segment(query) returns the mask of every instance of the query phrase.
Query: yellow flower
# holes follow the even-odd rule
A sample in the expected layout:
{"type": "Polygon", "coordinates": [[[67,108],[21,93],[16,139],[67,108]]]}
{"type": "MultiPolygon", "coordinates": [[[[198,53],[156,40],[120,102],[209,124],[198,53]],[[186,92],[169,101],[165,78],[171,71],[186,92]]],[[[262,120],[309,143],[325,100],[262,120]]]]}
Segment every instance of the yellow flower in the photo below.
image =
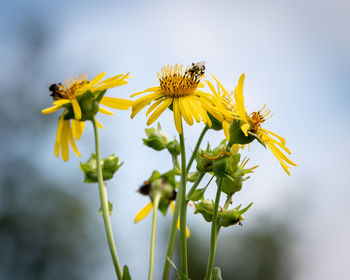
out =
{"type": "MultiPolygon", "coordinates": [[[[134,222],[137,223],[139,222],[148,216],[148,215],[153,208],[153,203],[151,202],[149,202],[146,206],[139,211],[136,216],[134,222]]],[[[175,207],[173,201],[171,201],[170,204],[171,208],[171,212],[173,213],[175,207]]],[[[186,227],[186,237],[189,238],[190,236],[190,232],[187,226],[186,227]]],[[[178,219],[177,227],[179,230],[180,226],[180,219],[178,219]]]]}
{"type": "Polygon", "coordinates": [[[147,105],[154,102],[146,112],[146,116],[153,112],[148,118],[147,125],[152,124],[167,108],[171,108],[173,112],[175,125],[178,132],[182,135],[182,118],[186,121],[188,125],[193,125],[193,118],[198,122],[202,121],[210,126],[212,124],[208,114],[209,113],[217,119],[221,121],[225,113],[219,100],[213,95],[199,90],[203,85],[200,81],[204,74],[204,68],[198,69],[193,66],[187,67],[183,72],[183,65],[177,65],[173,66],[167,66],[162,68],[160,73],[157,74],[161,86],[148,88],[144,91],[135,93],[131,97],[148,92],[148,94],[136,100],[132,106],[132,118],[147,105]]]}
{"type": "MultiPolygon", "coordinates": [[[[127,84],[126,79],[130,78],[129,74],[122,74],[103,80],[105,73],[103,72],[90,81],[87,80],[87,76],[84,74],[79,77],[72,78],[66,81],[64,85],[60,83],[51,85],[49,89],[52,97],[54,99],[53,106],[42,110],[42,114],[49,114],[57,111],[62,108],[64,109],[62,114],[59,119],[56,136],[55,149],[55,155],[59,157],[59,151],[61,148],[61,153],[63,160],[67,161],[69,157],[69,143],[70,143],[74,151],[79,157],[81,156],[75,144],[75,139],[80,139],[85,127],[84,121],[86,120],[83,115],[81,105],[79,102],[87,92],[91,93],[100,104],[116,109],[125,110],[130,108],[132,104],[132,101],[118,98],[108,97],[97,97],[96,94],[104,91],[110,88],[127,84]],[[69,117],[69,108],[73,109],[73,115],[69,117]]],[[[98,111],[104,114],[113,115],[114,113],[98,105],[98,111]]],[[[101,129],[103,127],[98,121],[98,125],[101,129]]]]}
{"type": "Polygon", "coordinates": [[[289,176],[290,174],[289,169],[292,168],[288,165],[297,166],[294,162],[287,158],[286,153],[290,155],[291,153],[287,147],[285,139],[278,135],[268,130],[262,128],[261,125],[263,123],[272,116],[270,110],[266,109],[266,105],[263,106],[258,112],[254,112],[248,115],[246,111],[244,103],[243,88],[245,74],[242,74],[236,87],[234,93],[235,104],[234,111],[238,118],[241,122],[241,129],[246,137],[249,134],[255,136],[257,139],[268,147],[280,163],[282,167],[289,176]]]}

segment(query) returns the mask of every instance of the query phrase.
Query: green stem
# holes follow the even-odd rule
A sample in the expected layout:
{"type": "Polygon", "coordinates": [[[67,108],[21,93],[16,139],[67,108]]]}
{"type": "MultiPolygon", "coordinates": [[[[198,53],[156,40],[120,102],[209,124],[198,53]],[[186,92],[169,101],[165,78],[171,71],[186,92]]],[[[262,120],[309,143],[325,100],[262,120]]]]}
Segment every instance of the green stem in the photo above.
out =
{"type": "Polygon", "coordinates": [[[159,191],[155,196],[153,202],[153,217],[152,226],[151,243],[150,254],[149,271],[149,275],[148,279],[150,280],[153,279],[153,275],[154,259],[155,244],[156,228],[157,212],[161,195],[159,191]]]}
{"type": "MultiPolygon", "coordinates": [[[[186,200],[189,201],[192,195],[201,181],[205,174],[206,173],[200,173],[197,178],[190,190],[187,194],[186,196],[186,200]]],[[[215,176],[213,175],[207,184],[204,188],[206,189],[209,185],[215,176]]]]}
{"type": "Polygon", "coordinates": [[[227,198],[223,208],[226,210],[227,210],[227,209],[230,204],[231,203],[233,194],[229,194],[231,195],[227,195],[227,198]]]}
{"type": "Polygon", "coordinates": [[[218,233],[219,229],[217,226],[217,217],[222,185],[221,180],[220,180],[217,191],[214,206],[213,213],[213,217],[211,231],[210,251],[208,261],[207,269],[206,273],[205,280],[211,280],[212,273],[214,264],[215,253],[216,249],[218,233]]]}
{"type": "Polygon", "coordinates": [[[187,165],[187,167],[186,169],[188,173],[194,160],[197,154],[197,152],[202,141],[204,137],[204,136],[209,129],[209,127],[207,124],[202,131],[200,135],[194,150],[193,151],[192,155],[187,165]]]}
{"type": "Polygon", "coordinates": [[[187,261],[187,248],[186,225],[186,216],[187,212],[186,189],[187,174],[186,169],[186,158],[184,138],[183,133],[179,135],[180,139],[181,155],[181,175],[179,191],[180,201],[180,238],[181,268],[182,272],[187,276],[188,272],[187,261]],[[181,188],[181,193],[180,191],[181,188]]]}
{"type": "MultiPolygon", "coordinates": [[[[186,194],[184,190],[184,194],[181,193],[182,189],[180,186],[177,196],[171,226],[168,242],[165,260],[163,270],[162,280],[167,280],[168,278],[171,265],[167,258],[171,259],[173,253],[175,241],[176,233],[176,228],[180,210],[180,200],[182,196],[186,194]]],[[[208,126],[205,126],[198,140],[186,169],[186,174],[190,169],[192,164],[196,156],[197,152],[205,134],[209,128],[208,126]]],[[[184,164],[181,165],[184,166],[184,164]]],[[[181,135],[180,138],[181,140],[181,135]]],[[[186,220],[185,223],[186,225],[186,220]]]]}
{"type": "MultiPolygon", "coordinates": [[[[190,190],[187,194],[186,196],[186,200],[189,201],[192,195],[203,178],[205,174],[205,173],[200,172],[196,180],[193,184],[190,190]]],[[[210,183],[211,179],[209,182],[210,183]]]]}
{"type": "Polygon", "coordinates": [[[92,120],[94,131],[95,141],[96,157],[97,171],[98,183],[100,198],[101,206],[102,210],[105,229],[106,234],[109,247],[113,262],[118,279],[121,280],[122,278],[122,272],[118,257],[116,248],[113,235],[111,223],[109,214],[109,210],[107,194],[106,188],[104,184],[101,164],[101,160],[99,140],[97,123],[94,117],[92,120]]]}

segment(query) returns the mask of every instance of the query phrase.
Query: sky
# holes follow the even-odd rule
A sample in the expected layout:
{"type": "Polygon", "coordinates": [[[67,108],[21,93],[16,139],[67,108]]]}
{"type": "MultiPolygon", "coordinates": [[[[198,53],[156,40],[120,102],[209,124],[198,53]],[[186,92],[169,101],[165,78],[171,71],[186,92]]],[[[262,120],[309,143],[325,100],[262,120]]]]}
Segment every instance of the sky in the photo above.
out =
{"type": "MultiPolygon", "coordinates": [[[[43,176],[63,182],[63,188],[91,203],[91,208],[98,208],[97,189],[81,185],[82,176],[78,168],[79,162],[87,160],[93,148],[92,129],[88,127],[78,145],[83,157],[78,159],[74,154],[67,163],[55,157],[53,152],[57,115],[41,116],[39,110],[51,104],[47,89],[49,83],[61,81],[84,72],[93,77],[101,72],[107,72],[107,76],[130,72],[133,77],[126,86],[108,91],[107,96],[128,98],[130,94],[157,85],[156,73],[165,65],[178,63],[186,65],[202,60],[206,61],[206,78],[212,81],[211,75],[217,77],[227,89],[233,90],[241,74],[246,73],[244,89],[247,111],[259,110],[265,103],[274,115],[263,126],[286,138],[288,147],[292,152],[291,159],[299,165],[291,170],[291,177],[285,174],[272,154],[257,143],[252,144],[249,151],[244,151],[259,168],[247,182],[245,187],[237,196],[237,203],[254,203],[254,207],[246,214],[247,228],[255,221],[258,213],[266,213],[281,220],[290,219],[298,240],[291,252],[298,265],[292,279],[328,279],[337,274],[341,280],[349,276],[350,227],[347,215],[350,209],[347,172],[349,153],[349,119],[350,64],[349,1],[302,1],[291,1],[102,1],[34,1],[8,1],[0,13],[0,57],[3,66],[0,70],[0,80],[5,90],[0,93],[5,103],[32,102],[38,111],[17,112],[3,106],[1,126],[13,125],[19,128],[10,135],[0,136],[7,145],[0,150],[10,159],[29,157],[43,176]],[[36,119],[32,125],[37,133],[26,136],[29,129],[20,126],[27,115],[36,119]],[[18,81],[27,85],[18,96],[8,96],[5,91],[14,87],[18,81]],[[26,52],[39,45],[41,51],[26,59],[26,52]],[[33,27],[40,35],[31,37],[33,27]]],[[[129,113],[120,111],[114,116],[97,116],[105,127],[101,132],[102,155],[115,153],[124,163],[116,178],[108,184],[110,200],[114,202],[116,210],[112,217],[112,223],[118,228],[116,237],[119,254],[127,256],[121,262],[130,263],[136,279],[142,279],[142,272],[147,270],[148,261],[142,256],[148,252],[151,218],[134,226],[133,219],[138,210],[149,201],[134,191],[149,177],[154,169],[164,168],[163,173],[172,166],[166,152],[157,153],[142,145],[146,121],[145,112],[141,112],[131,122],[129,113]],[[140,242],[141,246],[131,246],[130,238],[140,242]]],[[[203,125],[184,128],[188,151],[192,150],[203,125]]],[[[168,111],[159,120],[171,140],[176,134],[171,115],[168,111]]],[[[192,215],[189,210],[189,227],[206,229],[209,237],[209,226],[197,215],[192,215]]],[[[205,140],[217,145],[223,138],[222,133],[210,131],[205,140]]],[[[159,237],[156,260],[162,263],[162,249],[167,241],[159,237]]],[[[170,220],[170,216],[159,219],[159,231],[165,231],[170,220]]],[[[207,194],[209,198],[214,198],[216,186],[212,185],[207,194]]],[[[113,273],[107,263],[106,279],[112,279],[113,273]]],[[[161,267],[155,269],[157,276],[161,271],[161,267]]],[[[228,234],[236,229],[227,229],[228,234]]]]}

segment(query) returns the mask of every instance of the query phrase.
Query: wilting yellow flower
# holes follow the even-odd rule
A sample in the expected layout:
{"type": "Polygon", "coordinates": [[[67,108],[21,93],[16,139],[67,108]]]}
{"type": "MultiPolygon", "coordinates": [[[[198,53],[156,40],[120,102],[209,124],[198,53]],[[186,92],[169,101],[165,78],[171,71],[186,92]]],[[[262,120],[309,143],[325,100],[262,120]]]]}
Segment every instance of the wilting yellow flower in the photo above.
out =
{"type": "Polygon", "coordinates": [[[234,97],[235,101],[234,106],[234,114],[236,114],[238,118],[241,122],[241,129],[245,136],[252,135],[256,137],[260,141],[264,144],[266,144],[271,151],[280,163],[282,167],[289,176],[290,174],[289,169],[292,168],[288,165],[297,166],[295,163],[288,159],[284,152],[290,155],[291,153],[287,147],[285,139],[278,135],[268,130],[262,128],[261,125],[263,123],[272,116],[270,110],[266,109],[266,105],[263,106],[258,112],[254,112],[248,115],[245,108],[244,102],[243,89],[245,74],[242,74],[236,87],[234,93],[234,97]]]}
{"type": "Polygon", "coordinates": [[[169,106],[172,110],[174,115],[174,120],[177,131],[182,135],[182,116],[188,125],[193,125],[193,118],[198,122],[202,121],[211,127],[211,121],[207,113],[209,113],[219,120],[223,121],[223,114],[227,113],[223,108],[221,102],[213,95],[199,90],[203,85],[200,81],[204,74],[204,65],[199,66],[193,65],[187,68],[183,72],[183,65],[177,65],[173,66],[167,66],[162,68],[160,73],[157,74],[161,86],[148,88],[144,91],[135,93],[131,97],[147,92],[148,94],[136,100],[132,106],[132,118],[147,105],[154,102],[146,112],[146,116],[153,112],[148,118],[147,125],[152,124],[169,106]]]}
{"type": "MultiPolygon", "coordinates": [[[[62,108],[64,109],[62,114],[59,119],[57,130],[55,146],[55,155],[59,157],[59,151],[61,148],[61,153],[63,160],[67,161],[69,157],[69,143],[70,143],[74,151],[79,157],[81,156],[75,144],[75,139],[80,139],[85,127],[84,121],[86,120],[83,115],[81,105],[79,102],[85,94],[89,92],[94,95],[98,92],[101,92],[114,87],[127,84],[126,78],[130,78],[129,74],[122,74],[103,80],[105,73],[103,72],[90,81],[87,80],[87,76],[84,74],[79,77],[72,78],[66,81],[64,86],[62,83],[50,85],[49,89],[54,100],[53,106],[42,110],[42,114],[47,114],[55,112],[62,108]],[[70,105],[73,110],[75,116],[67,116],[70,105]]],[[[102,97],[98,102],[106,106],[116,109],[125,110],[130,108],[132,104],[132,101],[118,98],[108,97],[102,97]]],[[[99,105],[98,111],[105,114],[113,115],[114,113],[100,106],[99,105]]],[[[103,127],[98,121],[98,125],[101,129],[103,127]]]]}
{"type": "MultiPolygon", "coordinates": [[[[136,216],[134,222],[137,223],[139,222],[148,216],[148,215],[153,208],[153,203],[151,202],[149,202],[146,206],[139,211],[136,216]]],[[[173,201],[171,201],[170,204],[171,208],[171,212],[173,213],[175,207],[173,201]]],[[[187,226],[186,227],[186,237],[189,238],[190,234],[190,232],[187,226]]],[[[179,219],[177,225],[178,230],[180,227],[180,219],[179,219]]]]}

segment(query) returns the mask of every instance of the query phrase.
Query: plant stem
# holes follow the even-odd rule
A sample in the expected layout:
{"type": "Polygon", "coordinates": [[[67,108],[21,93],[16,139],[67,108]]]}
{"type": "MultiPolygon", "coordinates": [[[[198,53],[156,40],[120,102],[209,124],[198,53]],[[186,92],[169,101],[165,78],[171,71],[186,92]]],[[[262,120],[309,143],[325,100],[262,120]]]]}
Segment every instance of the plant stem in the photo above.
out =
{"type": "Polygon", "coordinates": [[[113,235],[111,223],[109,214],[109,210],[107,194],[106,188],[104,184],[101,164],[101,160],[99,140],[97,123],[94,117],[92,120],[94,130],[95,142],[96,156],[97,172],[99,192],[102,211],[106,235],[111,255],[117,276],[119,280],[123,279],[122,278],[122,272],[118,257],[116,248],[113,235]]]}
{"type": "Polygon", "coordinates": [[[194,150],[188,163],[186,169],[188,173],[194,160],[197,154],[197,152],[202,141],[204,137],[204,136],[209,129],[209,127],[207,124],[203,129],[200,135],[194,150]]]}
{"type": "Polygon", "coordinates": [[[186,216],[187,212],[186,189],[187,174],[186,167],[186,158],[184,138],[183,133],[179,134],[181,151],[181,175],[179,191],[178,195],[180,196],[180,236],[181,268],[182,272],[187,276],[188,272],[187,261],[187,248],[186,225],[186,216]],[[181,193],[180,191],[181,188],[181,193]]]}
{"type": "Polygon", "coordinates": [[[186,201],[189,201],[192,195],[203,178],[205,174],[205,173],[200,172],[196,180],[193,184],[190,190],[187,194],[186,197],[186,201]]]}
{"type": "Polygon", "coordinates": [[[149,275],[148,279],[150,280],[153,279],[153,275],[154,259],[155,244],[156,228],[157,212],[161,195],[158,191],[155,196],[153,202],[153,217],[152,226],[151,243],[150,254],[149,271],[149,275]]]}
{"type": "Polygon", "coordinates": [[[211,280],[212,273],[214,264],[215,253],[216,249],[218,233],[219,229],[217,226],[217,217],[220,198],[222,185],[222,181],[220,180],[217,191],[214,206],[213,213],[213,217],[211,231],[210,251],[208,261],[207,269],[206,273],[205,280],[211,280]]]}
{"type": "MultiPolygon", "coordinates": [[[[182,189],[181,188],[181,183],[180,185],[179,192],[178,192],[176,200],[175,207],[172,220],[168,243],[165,260],[164,264],[162,280],[167,280],[169,275],[170,265],[170,263],[167,258],[171,259],[172,257],[175,242],[176,232],[176,228],[180,210],[180,201],[182,196],[185,196],[185,189],[183,194],[181,193],[182,189]]],[[[208,126],[205,126],[198,140],[194,150],[187,166],[186,171],[186,175],[187,177],[187,172],[189,171],[194,160],[196,156],[197,152],[205,134],[209,128],[208,126]]],[[[182,166],[186,166],[185,165],[182,160],[183,160],[183,155],[182,151],[184,151],[184,147],[183,150],[181,147],[181,156],[182,166]]],[[[184,158],[184,162],[186,161],[185,156],[184,158]]],[[[181,139],[181,134],[180,136],[180,141],[181,139]]],[[[185,214],[185,219],[186,217],[186,212],[185,214]]],[[[185,222],[185,227],[186,225],[186,220],[185,222]]],[[[181,228],[181,223],[180,226],[181,228]]],[[[186,229],[185,232],[186,234],[186,229]]],[[[185,178],[186,181],[186,177],[185,178]]]]}
{"type": "Polygon", "coordinates": [[[233,194],[229,194],[231,195],[227,195],[227,198],[223,208],[226,210],[230,204],[231,203],[233,194]]]}

